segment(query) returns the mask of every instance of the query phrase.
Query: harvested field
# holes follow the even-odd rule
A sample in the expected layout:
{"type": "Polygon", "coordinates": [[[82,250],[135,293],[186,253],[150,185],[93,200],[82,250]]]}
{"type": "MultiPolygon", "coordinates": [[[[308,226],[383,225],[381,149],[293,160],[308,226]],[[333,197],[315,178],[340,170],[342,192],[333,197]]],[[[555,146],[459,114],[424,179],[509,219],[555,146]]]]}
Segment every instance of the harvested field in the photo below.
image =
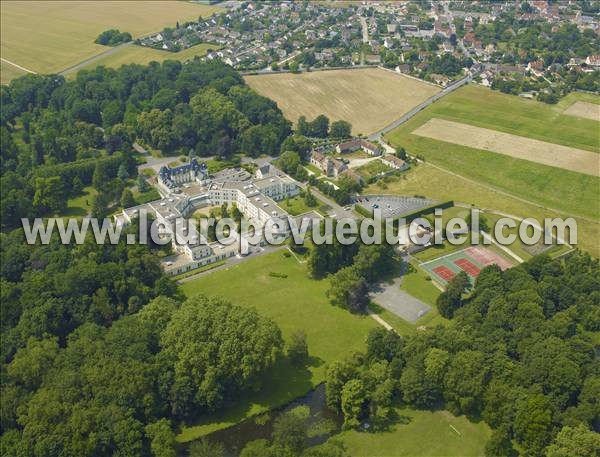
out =
{"type": "Polygon", "coordinates": [[[98,54],[111,48],[93,43],[98,34],[107,29],[116,28],[124,32],[130,32],[134,38],[162,30],[165,26],[174,27],[177,21],[181,22],[207,16],[222,8],[215,6],[202,5],[181,1],[132,1],[110,2],[94,0],[86,1],[1,1],[1,49],[2,57],[39,73],[58,72],[83,60],[98,54]]]}
{"type": "Polygon", "coordinates": [[[581,101],[577,101],[564,111],[564,114],[579,117],[585,118],[593,120],[600,122],[600,105],[593,103],[585,102],[581,101]]]}
{"type": "Polygon", "coordinates": [[[594,176],[600,176],[600,155],[592,152],[518,136],[493,130],[436,118],[432,118],[411,133],[424,137],[477,149],[499,153],[512,157],[594,176]]]}
{"type": "Polygon", "coordinates": [[[250,76],[245,77],[246,82],[259,93],[275,100],[287,118],[295,123],[303,114],[309,121],[322,113],[332,120],[345,120],[353,124],[353,134],[368,134],[380,129],[439,91],[437,87],[421,82],[379,68],[320,71],[297,74],[287,73],[250,76]]]}

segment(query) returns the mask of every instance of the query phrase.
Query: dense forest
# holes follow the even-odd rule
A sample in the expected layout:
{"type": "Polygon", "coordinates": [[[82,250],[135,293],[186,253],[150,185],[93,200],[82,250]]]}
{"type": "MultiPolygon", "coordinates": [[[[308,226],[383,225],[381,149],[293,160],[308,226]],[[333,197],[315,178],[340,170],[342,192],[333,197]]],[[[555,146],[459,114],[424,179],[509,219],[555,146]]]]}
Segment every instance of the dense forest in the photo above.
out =
{"type": "Polygon", "coordinates": [[[600,448],[600,369],[593,334],[600,331],[600,270],[598,261],[586,254],[576,253],[566,258],[553,260],[543,255],[503,273],[496,265],[483,269],[470,293],[463,296],[454,311],[451,325],[420,332],[404,340],[394,333],[379,329],[369,335],[366,354],[358,354],[328,367],[327,400],[330,407],[344,415],[345,428],[354,428],[367,419],[378,429],[385,430],[394,419],[394,406],[403,403],[419,408],[432,409],[445,408],[456,414],[465,414],[474,420],[485,420],[494,430],[485,450],[488,457],[505,457],[519,454],[534,457],[597,456],[600,448]]]}
{"type": "Polygon", "coordinates": [[[67,82],[60,76],[28,75],[17,79],[0,89],[0,125],[2,138],[0,164],[2,195],[0,220],[3,227],[14,227],[21,217],[36,217],[61,212],[60,202],[92,183],[95,168],[101,163],[105,182],[118,177],[119,168],[124,168],[129,176],[134,176],[136,163],[131,146],[135,140],[166,155],[187,154],[192,150],[198,156],[215,155],[224,159],[239,151],[254,157],[264,152],[277,152],[284,139],[290,134],[291,126],[273,101],[257,94],[247,87],[238,73],[223,63],[194,61],[186,63],[167,61],[160,64],[153,62],[147,66],[127,65],[117,70],[100,67],[93,70],[79,72],[75,80],[67,82]]]}
{"type": "Polygon", "coordinates": [[[261,317],[255,311],[220,301],[199,297],[183,302],[175,284],[162,274],[156,253],[150,247],[133,245],[99,246],[90,239],[83,246],[71,247],[54,242],[47,246],[25,246],[14,231],[11,235],[1,235],[2,273],[2,372],[0,423],[2,434],[0,443],[4,456],[102,456],[175,456],[174,425],[233,404],[242,392],[261,388],[263,373],[280,357],[283,344],[280,330],[271,320],[261,317]]]}

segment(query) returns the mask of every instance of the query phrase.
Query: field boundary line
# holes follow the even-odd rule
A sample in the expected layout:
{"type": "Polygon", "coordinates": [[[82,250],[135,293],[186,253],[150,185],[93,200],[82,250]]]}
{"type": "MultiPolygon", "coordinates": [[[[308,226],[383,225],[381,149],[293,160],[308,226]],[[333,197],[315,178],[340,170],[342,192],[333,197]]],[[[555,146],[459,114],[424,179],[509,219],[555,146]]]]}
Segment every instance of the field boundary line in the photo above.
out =
{"type": "Polygon", "coordinates": [[[26,68],[13,62],[1,57],[0,58],[1,61],[17,68],[31,74],[37,74],[36,72],[26,68]]]}
{"type": "Polygon", "coordinates": [[[478,181],[464,176],[428,161],[424,163],[433,167],[441,171],[459,178],[472,183],[494,191],[506,196],[513,198],[524,203],[526,203],[541,209],[552,211],[556,213],[584,220],[598,225],[599,221],[589,217],[575,214],[554,208],[545,206],[515,195],[501,189],[495,186],[478,181]]]}

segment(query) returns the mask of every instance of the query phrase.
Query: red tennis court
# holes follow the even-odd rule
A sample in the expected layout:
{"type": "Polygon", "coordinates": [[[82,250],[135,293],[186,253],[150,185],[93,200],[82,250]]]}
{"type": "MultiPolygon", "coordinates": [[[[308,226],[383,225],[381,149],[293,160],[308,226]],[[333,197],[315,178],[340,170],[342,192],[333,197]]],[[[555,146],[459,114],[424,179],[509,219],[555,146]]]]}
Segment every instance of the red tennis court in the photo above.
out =
{"type": "Polygon", "coordinates": [[[481,264],[485,266],[495,264],[499,266],[502,270],[505,270],[512,267],[512,264],[501,256],[490,250],[483,247],[476,247],[471,247],[465,250],[466,253],[476,261],[481,264]]]}
{"type": "Polygon", "coordinates": [[[456,265],[462,270],[466,272],[469,276],[474,277],[476,277],[480,272],[481,271],[479,267],[478,267],[466,258],[460,258],[462,259],[455,260],[454,263],[456,265]]]}
{"type": "Polygon", "coordinates": [[[455,275],[455,273],[447,267],[442,265],[432,269],[432,271],[445,281],[448,281],[452,279],[455,275]]]}

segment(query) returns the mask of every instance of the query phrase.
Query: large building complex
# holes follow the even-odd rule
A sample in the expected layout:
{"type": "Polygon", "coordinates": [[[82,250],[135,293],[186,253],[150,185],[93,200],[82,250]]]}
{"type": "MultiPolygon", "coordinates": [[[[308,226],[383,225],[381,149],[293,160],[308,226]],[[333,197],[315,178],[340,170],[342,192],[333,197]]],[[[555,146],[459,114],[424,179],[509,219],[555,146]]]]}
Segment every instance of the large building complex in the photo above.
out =
{"type": "Polygon", "coordinates": [[[157,219],[163,227],[162,235],[170,238],[177,254],[163,263],[166,272],[173,275],[185,272],[230,257],[239,253],[240,240],[231,238],[232,244],[210,243],[191,225],[180,223],[201,208],[226,204],[237,207],[243,216],[258,227],[264,227],[268,221],[278,226],[276,237],[285,238],[288,234],[288,213],[279,206],[276,202],[299,194],[300,189],[296,181],[272,165],[259,167],[254,176],[242,168],[229,168],[209,176],[206,165],[193,158],[187,163],[178,167],[161,167],[157,177],[159,191],[164,198],[145,204],[125,209],[117,218],[121,223],[128,224],[144,211],[157,219]],[[176,243],[175,232],[184,236],[188,241],[184,243],[176,243]]]}

